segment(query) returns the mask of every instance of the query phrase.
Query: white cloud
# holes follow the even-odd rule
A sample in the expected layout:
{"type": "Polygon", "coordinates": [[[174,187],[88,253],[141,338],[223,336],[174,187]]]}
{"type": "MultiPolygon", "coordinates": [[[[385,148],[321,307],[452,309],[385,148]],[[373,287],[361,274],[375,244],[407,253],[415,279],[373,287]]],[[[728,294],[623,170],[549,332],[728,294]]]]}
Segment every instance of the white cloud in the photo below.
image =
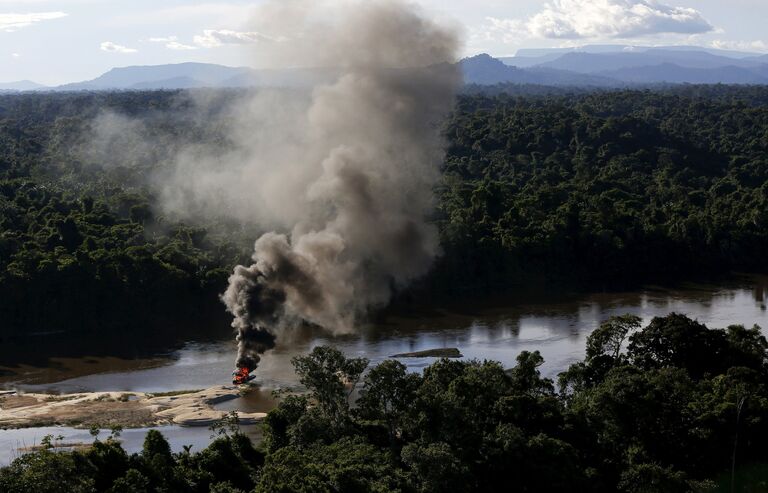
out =
{"type": "Polygon", "coordinates": [[[526,37],[570,40],[587,39],[628,39],[661,34],[676,34],[693,35],[712,32],[716,29],[696,10],[691,8],[670,6],[655,0],[554,0],[545,4],[542,10],[526,20],[489,18],[483,28],[489,37],[511,43],[526,37]]]}
{"type": "Polygon", "coordinates": [[[194,50],[198,48],[195,46],[189,45],[179,42],[177,36],[170,36],[166,37],[157,37],[149,38],[150,42],[160,43],[164,44],[166,48],[173,50],[194,50]]]}
{"type": "Polygon", "coordinates": [[[745,51],[768,52],[768,43],[762,40],[748,41],[738,41],[716,40],[711,42],[711,47],[718,49],[745,51]]]}
{"type": "Polygon", "coordinates": [[[198,48],[195,46],[185,44],[175,41],[171,41],[167,43],[166,42],[165,47],[172,50],[195,50],[198,48]]]}
{"type": "Polygon", "coordinates": [[[504,43],[510,44],[517,43],[529,36],[529,32],[525,22],[519,19],[503,19],[492,17],[486,17],[487,24],[477,33],[473,33],[473,37],[477,40],[489,41],[501,38],[504,43]]]}
{"type": "Polygon", "coordinates": [[[12,58],[17,59],[21,57],[22,56],[18,53],[12,53],[11,56],[12,58]]]}
{"type": "Polygon", "coordinates": [[[664,33],[692,34],[710,32],[715,28],[695,9],[669,6],[654,0],[553,0],[551,4],[546,4],[544,10],[530,18],[527,24],[531,33],[542,38],[572,39],[595,38],[629,38],[664,33]]]}
{"type": "Polygon", "coordinates": [[[51,20],[61,18],[67,16],[67,14],[63,12],[38,12],[36,13],[0,13],[0,31],[13,32],[36,23],[46,20],[51,20]]]}
{"type": "Polygon", "coordinates": [[[260,42],[267,42],[276,41],[275,38],[256,32],[242,32],[230,30],[204,30],[202,35],[198,35],[194,36],[193,40],[196,45],[207,48],[216,47],[231,44],[248,44],[260,42]]]}
{"type": "Polygon", "coordinates": [[[138,51],[138,50],[114,43],[109,41],[105,41],[100,44],[100,48],[102,51],[118,53],[134,53],[138,51]]]}

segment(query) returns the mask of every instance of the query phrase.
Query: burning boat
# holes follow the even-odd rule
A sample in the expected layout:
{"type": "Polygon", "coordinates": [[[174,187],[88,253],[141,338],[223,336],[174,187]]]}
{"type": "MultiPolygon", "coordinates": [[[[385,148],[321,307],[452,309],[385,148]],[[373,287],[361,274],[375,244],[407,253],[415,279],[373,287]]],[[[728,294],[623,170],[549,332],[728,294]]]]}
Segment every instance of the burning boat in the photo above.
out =
{"type": "Polygon", "coordinates": [[[254,379],[256,377],[252,375],[251,376],[249,367],[242,367],[233,371],[232,374],[233,378],[232,383],[235,385],[239,385],[244,384],[254,379]]]}

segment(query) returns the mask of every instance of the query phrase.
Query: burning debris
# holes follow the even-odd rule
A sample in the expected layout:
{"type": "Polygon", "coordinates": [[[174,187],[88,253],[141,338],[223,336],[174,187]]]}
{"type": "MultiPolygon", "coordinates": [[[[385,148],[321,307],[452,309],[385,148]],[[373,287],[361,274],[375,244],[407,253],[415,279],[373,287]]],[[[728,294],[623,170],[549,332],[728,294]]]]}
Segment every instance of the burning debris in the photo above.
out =
{"type": "Polygon", "coordinates": [[[244,384],[255,378],[255,376],[250,375],[250,368],[243,366],[232,372],[233,379],[232,382],[235,385],[239,385],[244,384]]]}
{"type": "MultiPolygon", "coordinates": [[[[341,5],[316,0],[292,2],[293,7],[301,6],[301,15],[269,15],[270,9],[281,9],[285,2],[274,2],[257,19],[265,24],[254,28],[275,29],[274,22],[293,22],[283,31],[297,33],[295,51],[341,68],[336,82],[314,88],[307,107],[294,124],[305,131],[299,142],[281,142],[253,156],[294,156],[293,162],[275,164],[268,169],[269,190],[256,181],[269,210],[298,211],[290,221],[289,234],[265,233],[256,242],[251,266],[236,266],[222,300],[234,317],[232,325],[237,332],[238,354],[235,381],[242,381],[257,367],[262,353],[274,347],[278,338],[288,329],[304,323],[338,333],[349,333],[369,309],[387,305],[394,290],[425,274],[438,250],[437,230],[428,220],[433,208],[432,190],[437,180],[443,150],[438,123],[451,108],[460,75],[454,62],[459,42],[453,30],[424,18],[414,5],[387,0],[359,1],[341,5]],[[339,10],[332,16],[327,8],[339,10]]],[[[292,38],[287,37],[270,48],[290,54],[292,38]]]]}

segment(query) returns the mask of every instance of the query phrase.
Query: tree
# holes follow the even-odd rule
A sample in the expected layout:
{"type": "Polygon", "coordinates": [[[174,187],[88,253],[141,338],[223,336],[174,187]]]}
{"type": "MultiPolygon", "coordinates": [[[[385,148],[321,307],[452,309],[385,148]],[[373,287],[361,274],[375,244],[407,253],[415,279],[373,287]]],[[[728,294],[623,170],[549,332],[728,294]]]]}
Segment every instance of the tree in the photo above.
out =
{"type": "Polygon", "coordinates": [[[413,442],[402,449],[402,460],[410,468],[412,475],[412,482],[417,485],[418,491],[425,493],[436,493],[448,491],[466,491],[471,489],[472,481],[470,472],[466,464],[457,457],[448,444],[441,442],[426,443],[422,442],[413,442]]]}
{"type": "Polygon", "coordinates": [[[647,369],[669,367],[686,369],[692,377],[698,379],[707,374],[717,374],[726,371],[729,357],[729,346],[724,330],[710,330],[702,324],[680,314],[673,313],[665,317],[655,317],[644,330],[633,335],[630,339],[628,355],[636,366],[647,369]]]}
{"type": "Polygon", "coordinates": [[[692,489],[684,473],[680,471],[676,471],[670,467],[664,468],[655,464],[639,464],[633,466],[623,474],[619,486],[620,490],[629,493],[689,493],[692,489]]]}
{"type": "Polygon", "coordinates": [[[43,449],[34,453],[25,454],[15,460],[7,467],[0,469],[0,491],[11,493],[26,493],[32,491],[43,493],[89,493],[94,491],[94,480],[91,476],[93,472],[79,455],[67,453],[59,453],[49,449],[43,449]]]}
{"type": "Polygon", "coordinates": [[[587,337],[586,356],[587,362],[590,362],[596,358],[606,356],[610,358],[614,361],[618,360],[624,343],[628,335],[641,327],[641,318],[634,315],[612,316],[608,321],[604,322],[594,331],[587,337]]]}
{"type": "Polygon", "coordinates": [[[317,402],[318,408],[324,417],[328,419],[332,427],[341,428],[345,426],[349,418],[349,398],[369,362],[366,358],[347,358],[337,349],[327,346],[318,346],[308,355],[293,358],[292,362],[300,383],[308,389],[312,398],[317,402]]]}
{"type": "Polygon", "coordinates": [[[396,443],[402,431],[402,423],[407,416],[410,408],[416,397],[416,393],[421,382],[421,378],[418,374],[408,373],[405,365],[395,360],[386,360],[370,370],[366,377],[357,404],[356,414],[364,419],[382,422],[386,426],[391,448],[395,449],[396,443]]]}
{"type": "Polygon", "coordinates": [[[404,478],[396,471],[387,454],[358,438],[345,437],[329,445],[317,443],[301,448],[291,446],[282,448],[268,457],[260,476],[258,485],[254,491],[258,493],[289,493],[300,492],[304,493],[359,492],[378,492],[382,493],[403,490],[405,486],[404,478]]]}

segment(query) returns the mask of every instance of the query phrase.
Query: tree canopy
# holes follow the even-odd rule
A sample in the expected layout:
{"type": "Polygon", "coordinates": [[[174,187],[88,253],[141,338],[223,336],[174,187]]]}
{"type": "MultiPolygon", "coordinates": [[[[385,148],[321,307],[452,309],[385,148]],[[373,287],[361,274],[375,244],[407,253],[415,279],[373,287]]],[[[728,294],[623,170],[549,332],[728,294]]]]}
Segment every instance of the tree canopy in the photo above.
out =
{"type": "Polygon", "coordinates": [[[589,336],[587,356],[559,376],[557,385],[538,371],[543,359],[538,352],[520,352],[515,367],[507,369],[492,361],[440,359],[416,374],[394,359],[368,369],[366,359],[348,358],[332,347],[319,346],[292,361],[307,393],[285,397],[264,421],[264,440],[257,449],[230,420],[207,449],[173,453],[159,430],[149,431],[142,451],[128,456],[113,435],[85,451],[57,452],[49,437],[43,450],[22,456],[0,471],[0,491],[12,493],[31,491],[118,491],[367,492],[520,491],[671,492],[764,491],[768,486],[768,344],[757,328],[710,329],[682,314],[654,318],[642,329],[638,319],[629,315],[611,318],[589,336]],[[359,397],[351,406],[348,398],[361,378],[359,397]]]}
{"type": "MultiPolygon", "coordinates": [[[[515,288],[541,282],[591,288],[710,274],[735,269],[765,271],[768,242],[768,87],[693,86],[639,91],[547,91],[541,88],[503,86],[459,94],[454,112],[443,123],[447,149],[433,218],[439,229],[443,253],[415,293],[460,293],[515,288]]],[[[248,259],[252,242],[262,231],[224,218],[193,222],[165,214],[157,205],[157,187],[153,185],[180,146],[192,143],[226,151],[229,141],[219,123],[243,92],[222,90],[201,94],[176,91],[0,95],[0,318],[0,336],[150,327],[169,331],[223,310],[217,299],[233,266],[248,259]],[[97,132],[107,116],[125,119],[135,131],[105,137],[97,132]],[[194,102],[204,99],[210,103],[201,107],[194,102]]]]}

